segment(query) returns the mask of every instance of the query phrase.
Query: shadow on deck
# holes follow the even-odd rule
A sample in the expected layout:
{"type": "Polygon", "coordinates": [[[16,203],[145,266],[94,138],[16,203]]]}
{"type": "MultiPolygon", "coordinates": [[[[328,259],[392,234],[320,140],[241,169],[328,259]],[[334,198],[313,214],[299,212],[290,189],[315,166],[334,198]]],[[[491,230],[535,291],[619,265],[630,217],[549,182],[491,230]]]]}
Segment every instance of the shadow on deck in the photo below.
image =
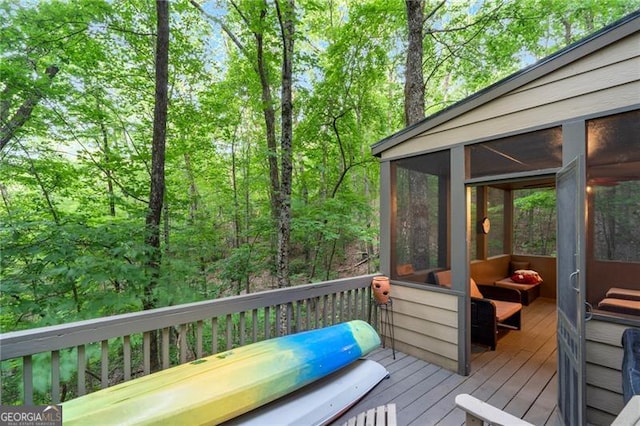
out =
{"type": "Polygon", "coordinates": [[[524,308],[523,329],[519,331],[509,331],[500,337],[497,351],[488,351],[475,346],[472,351],[472,373],[465,377],[405,354],[397,352],[395,361],[390,348],[380,349],[370,354],[368,358],[377,361],[386,367],[391,374],[333,424],[339,425],[361,412],[388,403],[396,403],[398,425],[463,425],[465,420],[465,413],[455,405],[455,398],[458,394],[467,393],[500,409],[536,425],[551,425],[560,424],[557,414],[556,335],[556,307],[554,299],[537,299],[534,303],[524,308]]]}

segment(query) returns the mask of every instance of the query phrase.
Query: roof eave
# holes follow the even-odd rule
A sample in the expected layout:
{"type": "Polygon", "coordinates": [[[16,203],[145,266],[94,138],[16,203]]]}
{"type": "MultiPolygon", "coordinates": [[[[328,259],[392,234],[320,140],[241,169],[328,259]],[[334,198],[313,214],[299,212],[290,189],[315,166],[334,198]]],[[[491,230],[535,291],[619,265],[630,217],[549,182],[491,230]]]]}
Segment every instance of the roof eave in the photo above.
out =
{"type": "Polygon", "coordinates": [[[590,35],[483,89],[427,117],[414,125],[405,128],[371,145],[372,155],[380,157],[383,152],[415,136],[461,115],[548,74],[599,50],[630,35],[640,31],[640,9],[590,35]]]}

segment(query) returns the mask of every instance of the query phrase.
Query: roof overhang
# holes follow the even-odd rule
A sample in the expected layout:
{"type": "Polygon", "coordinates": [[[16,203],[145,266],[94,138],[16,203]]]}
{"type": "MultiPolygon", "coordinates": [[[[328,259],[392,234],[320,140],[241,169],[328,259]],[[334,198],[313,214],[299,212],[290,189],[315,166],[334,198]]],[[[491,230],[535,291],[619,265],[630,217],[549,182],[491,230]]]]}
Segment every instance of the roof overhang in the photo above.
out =
{"type": "Polygon", "coordinates": [[[640,9],[593,34],[568,46],[513,74],[434,114],[411,126],[405,128],[379,141],[372,145],[372,154],[379,157],[381,153],[401,143],[485,104],[542,77],[635,33],[640,31],[640,9]]]}

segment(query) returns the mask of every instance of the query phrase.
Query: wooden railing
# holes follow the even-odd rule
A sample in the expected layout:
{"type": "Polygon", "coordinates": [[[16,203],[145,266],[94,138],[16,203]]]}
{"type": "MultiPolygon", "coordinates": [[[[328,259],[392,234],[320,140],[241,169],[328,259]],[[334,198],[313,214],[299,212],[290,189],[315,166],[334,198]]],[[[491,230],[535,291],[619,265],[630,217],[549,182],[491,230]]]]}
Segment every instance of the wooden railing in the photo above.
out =
{"type": "Polygon", "coordinates": [[[235,347],[281,335],[318,328],[353,319],[370,320],[370,285],[373,275],[362,276],[175,306],[54,326],[0,334],[0,360],[2,364],[2,389],[0,404],[42,404],[57,403],[140,376],[150,374],[152,367],[152,341],[156,341],[159,367],[163,369],[235,347]]]}

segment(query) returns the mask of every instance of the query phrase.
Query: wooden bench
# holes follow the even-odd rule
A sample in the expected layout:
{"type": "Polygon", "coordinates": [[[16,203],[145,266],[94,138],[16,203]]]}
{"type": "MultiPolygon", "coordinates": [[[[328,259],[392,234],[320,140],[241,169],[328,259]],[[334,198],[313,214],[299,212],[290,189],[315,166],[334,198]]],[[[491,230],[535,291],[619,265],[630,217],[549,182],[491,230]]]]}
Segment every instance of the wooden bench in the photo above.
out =
{"type": "Polygon", "coordinates": [[[521,303],[526,306],[527,306],[537,298],[539,297],[540,293],[540,284],[520,284],[515,282],[509,277],[494,281],[494,285],[500,287],[514,289],[519,291],[521,295],[521,303]]]}
{"type": "Polygon", "coordinates": [[[389,404],[370,409],[355,416],[347,420],[347,422],[343,423],[343,426],[397,426],[396,409],[396,405],[392,403],[389,404]]]}

